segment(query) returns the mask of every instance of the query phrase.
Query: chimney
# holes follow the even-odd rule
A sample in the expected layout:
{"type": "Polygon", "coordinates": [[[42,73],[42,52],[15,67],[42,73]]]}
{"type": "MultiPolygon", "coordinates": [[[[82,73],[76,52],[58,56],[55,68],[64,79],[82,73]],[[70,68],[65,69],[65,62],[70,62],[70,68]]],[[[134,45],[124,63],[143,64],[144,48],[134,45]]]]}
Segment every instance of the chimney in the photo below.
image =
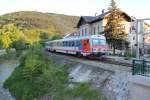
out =
{"type": "Polygon", "coordinates": [[[104,14],[105,10],[104,8],[102,11],[102,14],[104,14]]]}
{"type": "Polygon", "coordinates": [[[95,15],[96,17],[98,13],[96,11],[95,15]]]}

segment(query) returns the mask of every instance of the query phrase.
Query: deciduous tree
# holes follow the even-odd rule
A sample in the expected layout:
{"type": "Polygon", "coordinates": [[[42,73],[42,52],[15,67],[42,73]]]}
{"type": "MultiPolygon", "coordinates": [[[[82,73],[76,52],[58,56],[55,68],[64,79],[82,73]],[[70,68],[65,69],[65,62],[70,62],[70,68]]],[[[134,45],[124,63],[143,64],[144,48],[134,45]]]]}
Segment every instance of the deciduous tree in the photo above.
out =
{"type": "Polygon", "coordinates": [[[22,31],[13,24],[8,24],[3,26],[2,26],[0,30],[0,39],[2,47],[7,50],[9,49],[12,43],[21,39],[23,35],[22,36],[22,31]]]}

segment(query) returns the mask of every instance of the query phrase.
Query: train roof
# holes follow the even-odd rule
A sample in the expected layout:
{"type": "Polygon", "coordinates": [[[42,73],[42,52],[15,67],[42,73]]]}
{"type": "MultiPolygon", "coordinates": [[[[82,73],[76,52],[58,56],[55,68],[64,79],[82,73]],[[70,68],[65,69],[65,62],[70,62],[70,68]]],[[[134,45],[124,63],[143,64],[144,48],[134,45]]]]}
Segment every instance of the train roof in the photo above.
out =
{"type": "Polygon", "coordinates": [[[103,35],[90,35],[92,36],[87,36],[77,37],[73,36],[75,37],[70,37],[57,40],[49,41],[47,42],[53,42],[66,41],[78,40],[82,39],[93,38],[98,38],[105,39],[105,36],[103,35]]]}

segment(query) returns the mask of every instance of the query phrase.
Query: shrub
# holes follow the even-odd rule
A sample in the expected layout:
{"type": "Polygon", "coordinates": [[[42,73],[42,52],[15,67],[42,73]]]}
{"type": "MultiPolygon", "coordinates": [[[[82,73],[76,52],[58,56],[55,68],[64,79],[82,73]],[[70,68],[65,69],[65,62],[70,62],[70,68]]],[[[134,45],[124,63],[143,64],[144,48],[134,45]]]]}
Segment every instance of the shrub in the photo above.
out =
{"type": "Polygon", "coordinates": [[[25,47],[25,42],[23,40],[20,40],[13,42],[13,48],[15,48],[17,53],[17,56],[20,56],[21,55],[23,50],[25,50],[26,46],[25,47]]]}
{"type": "Polygon", "coordinates": [[[49,88],[52,91],[56,91],[60,90],[65,87],[65,85],[68,81],[68,75],[59,67],[57,67],[57,65],[43,56],[41,49],[38,47],[33,46],[23,58],[22,58],[20,66],[16,68],[12,75],[7,79],[4,85],[6,88],[10,88],[9,89],[16,98],[18,100],[32,100],[41,96],[48,92],[49,88]]]}
{"type": "Polygon", "coordinates": [[[59,34],[54,34],[51,38],[51,40],[63,39],[61,38],[63,37],[59,34]]]}

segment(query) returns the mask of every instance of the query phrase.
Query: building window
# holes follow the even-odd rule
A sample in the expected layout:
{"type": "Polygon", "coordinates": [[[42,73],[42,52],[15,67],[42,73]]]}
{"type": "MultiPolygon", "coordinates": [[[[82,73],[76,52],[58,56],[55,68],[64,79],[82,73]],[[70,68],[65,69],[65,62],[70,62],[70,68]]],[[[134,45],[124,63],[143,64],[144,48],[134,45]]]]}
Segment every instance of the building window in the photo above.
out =
{"type": "Polygon", "coordinates": [[[84,34],[84,29],[82,29],[82,37],[84,34]]]}
{"type": "Polygon", "coordinates": [[[87,28],[85,28],[85,37],[87,34],[87,28]]]}
{"type": "Polygon", "coordinates": [[[100,30],[99,26],[97,27],[98,33],[99,35],[100,30]]]}
{"type": "Polygon", "coordinates": [[[93,29],[93,33],[95,36],[96,31],[95,26],[93,29]]]}
{"type": "Polygon", "coordinates": [[[135,40],[135,36],[134,35],[133,40],[135,40]]]}

